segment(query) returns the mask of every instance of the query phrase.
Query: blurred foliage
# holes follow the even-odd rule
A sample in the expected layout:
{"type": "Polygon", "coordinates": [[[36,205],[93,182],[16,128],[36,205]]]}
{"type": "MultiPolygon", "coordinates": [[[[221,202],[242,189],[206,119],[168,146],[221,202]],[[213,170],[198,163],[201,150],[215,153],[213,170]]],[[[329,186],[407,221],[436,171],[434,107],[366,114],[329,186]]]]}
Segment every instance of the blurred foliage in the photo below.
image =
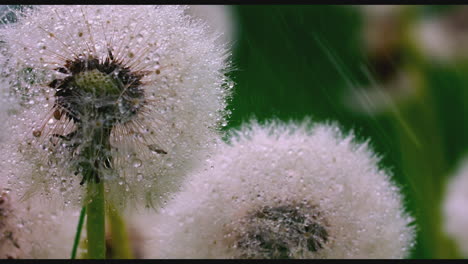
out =
{"type": "MultiPolygon", "coordinates": [[[[382,158],[382,165],[393,172],[395,181],[402,187],[408,209],[416,219],[418,234],[417,243],[412,258],[442,258],[458,257],[451,243],[440,236],[440,204],[446,180],[458,161],[468,149],[467,124],[468,108],[466,104],[468,97],[468,65],[441,65],[423,61],[415,66],[424,78],[424,92],[416,99],[404,106],[397,105],[396,113],[371,116],[350,111],[344,104],[343,96],[351,89],[359,89],[371,82],[365,72],[371,72],[362,39],[363,17],[357,6],[255,6],[235,6],[238,23],[238,35],[234,47],[234,65],[236,69],[231,75],[236,84],[230,107],[232,113],[227,129],[238,127],[242,122],[254,117],[260,120],[275,118],[285,120],[309,117],[317,121],[338,121],[345,131],[353,131],[360,140],[370,139],[370,144],[382,158]],[[410,143],[397,117],[401,117],[423,146],[410,143]]],[[[432,16],[450,10],[452,6],[417,6],[414,15],[432,16]]]]}

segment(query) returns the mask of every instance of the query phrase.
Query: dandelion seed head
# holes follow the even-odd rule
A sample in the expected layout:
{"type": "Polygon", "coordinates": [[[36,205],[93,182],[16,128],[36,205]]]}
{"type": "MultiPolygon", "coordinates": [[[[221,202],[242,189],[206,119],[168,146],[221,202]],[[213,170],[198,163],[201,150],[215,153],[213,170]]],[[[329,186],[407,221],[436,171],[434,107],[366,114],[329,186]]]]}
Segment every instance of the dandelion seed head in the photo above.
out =
{"type": "Polygon", "coordinates": [[[10,143],[6,146],[11,156],[7,165],[25,184],[21,187],[18,180],[13,183],[17,187],[32,192],[28,185],[45,195],[58,189],[65,200],[74,203],[82,198],[82,193],[75,190],[84,182],[105,180],[107,195],[118,206],[130,199],[144,200],[148,206],[158,203],[178,187],[182,175],[205,159],[209,149],[216,143],[221,125],[225,122],[225,108],[232,84],[225,76],[228,66],[226,48],[217,41],[217,35],[207,30],[206,25],[185,15],[185,6],[40,6],[17,13],[18,22],[2,26],[0,33],[6,44],[1,49],[2,78],[8,81],[7,92],[20,108],[9,122],[12,126],[10,143]],[[88,179],[82,172],[87,169],[99,171],[99,175],[88,179]]]}
{"type": "Polygon", "coordinates": [[[444,228],[447,234],[452,238],[453,238],[461,252],[464,256],[468,256],[468,233],[466,228],[466,224],[468,221],[468,209],[467,205],[468,201],[468,158],[465,158],[460,164],[457,170],[447,185],[443,208],[444,224],[444,228]]]}
{"type": "Polygon", "coordinates": [[[402,258],[408,255],[414,239],[414,232],[410,224],[413,220],[404,211],[399,190],[391,181],[388,172],[378,168],[379,159],[370,149],[366,143],[356,143],[352,135],[343,135],[335,125],[317,124],[311,127],[310,122],[284,124],[274,121],[264,125],[252,122],[235,133],[229,144],[221,146],[211,160],[211,168],[193,175],[178,195],[153,220],[153,241],[147,244],[148,256],[160,258],[402,258]]]}

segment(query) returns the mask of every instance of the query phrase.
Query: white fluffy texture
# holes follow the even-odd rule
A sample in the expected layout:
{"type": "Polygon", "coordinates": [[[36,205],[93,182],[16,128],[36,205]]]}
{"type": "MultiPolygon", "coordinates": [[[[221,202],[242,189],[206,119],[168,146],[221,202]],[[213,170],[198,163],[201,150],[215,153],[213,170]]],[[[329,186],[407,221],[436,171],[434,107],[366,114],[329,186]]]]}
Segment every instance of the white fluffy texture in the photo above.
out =
{"type": "MultiPolygon", "coordinates": [[[[77,225],[79,216],[79,209],[74,209],[65,206],[62,200],[51,200],[41,197],[24,200],[22,194],[16,190],[9,189],[2,186],[8,186],[8,178],[5,170],[0,173],[0,187],[2,192],[6,193],[6,203],[0,205],[1,209],[8,209],[7,211],[2,210],[1,222],[0,226],[4,225],[0,236],[3,240],[7,234],[2,231],[8,230],[12,231],[11,238],[0,241],[0,258],[7,258],[8,256],[20,259],[66,259],[70,258],[77,225]],[[12,241],[16,242],[15,246],[12,245],[12,241]],[[8,215],[3,215],[6,211],[8,215]]],[[[83,228],[82,237],[86,235],[83,228]]],[[[78,249],[78,253],[82,252],[78,249]]]]}
{"type": "Polygon", "coordinates": [[[220,39],[225,43],[232,43],[236,38],[237,29],[236,26],[236,22],[233,7],[228,5],[191,5],[186,10],[187,14],[199,19],[203,20],[212,30],[221,35],[220,39]]]}
{"type": "Polygon", "coordinates": [[[51,201],[38,196],[36,199],[23,200],[21,195],[18,191],[3,187],[8,185],[8,177],[3,170],[0,176],[0,185],[2,197],[4,202],[0,204],[1,210],[0,233],[0,258],[36,259],[55,258],[65,259],[70,257],[77,224],[79,211],[64,207],[63,201],[51,201]]]}
{"type": "Polygon", "coordinates": [[[64,208],[64,204],[52,203],[41,198],[22,201],[19,196],[15,194],[14,190],[8,190],[6,195],[2,195],[6,202],[2,203],[1,229],[0,244],[0,258],[40,259],[49,258],[69,258],[71,253],[79,212],[71,210],[70,208],[64,208]]]}
{"type": "Polygon", "coordinates": [[[81,194],[77,189],[83,189],[79,184],[81,176],[75,176],[70,168],[70,155],[64,152],[52,153],[50,140],[53,133],[65,135],[73,130],[73,124],[63,116],[60,120],[53,120],[54,91],[46,85],[58,77],[63,78],[67,76],[53,70],[79,55],[92,56],[103,59],[111,49],[115,57],[132,70],[146,71],[142,80],[146,103],[143,109],[133,121],[114,127],[111,138],[111,145],[116,149],[113,153],[115,172],[105,176],[108,192],[107,197],[122,205],[130,198],[144,200],[149,204],[153,201],[157,202],[177,188],[183,175],[203,161],[211,145],[219,136],[218,127],[224,124],[224,111],[231,84],[224,75],[228,67],[226,50],[218,41],[217,34],[210,33],[204,24],[184,14],[185,7],[174,6],[40,6],[20,18],[17,23],[5,25],[0,31],[0,36],[6,43],[1,60],[3,78],[9,81],[10,85],[6,87],[22,107],[20,112],[10,120],[12,139],[8,139],[2,157],[10,171],[12,187],[17,189],[41,183],[41,192],[48,193],[60,190],[68,202],[80,200],[81,194]],[[41,129],[41,137],[35,138],[31,133],[41,129]],[[154,148],[165,150],[167,154],[155,153],[154,148]],[[25,156],[19,153],[20,148],[25,156]]]}
{"type": "MultiPolygon", "coordinates": [[[[5,104],[1,104],[0,107],[0,123],[5,123],[5,122],[7,119],[7,107],[5,107],[5,104]]],[[[2,126],[0,129],[0,142],[2,142],[5,137],[5,135],[6,129],[2,126]]],[[[2,96],[0,93],[0,97],[2,96]]]]}
{"type": "Polygon", "coordinates": [[[243,127],[232,140],[231,144],[220,148],[218,154],[212,158],[212,168],[194,175],[184,186],[183,191],[153,220],[152,242],[147,244],[147,255],[152,258],[236,258],[243,254],[238,248],[234,248],[236,233],[229,231],[241,227],[236,226],[247,214],[265,206],[275,207],[295,203],[306,203],[317,207],[316,211],[325,219],[322,223],[329,235],[324,247],[313,253],[306,248],[290,248],[292,258],[402,258],[407,256],[413,242],[414,230],[409,224],[413,221],[404,211],[399,190],[390,180],[390,176],[378,167],[379,160],[366,144],[355,143],[352,136],[343,136],[337,127],[332,125],[316,125],[310,129],[308,121],[301,124],[280,124],[274,122],[262,127],[255,122],[243,127]]]}
{"type": "MultiPolygon", "coordinates": [[[[24,253],[23,258],[46,259],[66,259],[70,258],[79,217],[79,210],[64,207],[63,203],[51,205],[50,200],[40,199],[32,199],[24,202],[27,207],[23,213],[24,221],[23,225],[24,233],[22,234],[23,238],[21,245],[27,249],[24,253]]],[[[85,235],[86,232],[84,228],[81,235],[85,235]]],[[[78,257],[81,252],[79,249],[78,257]]]]}
{"type": "Polygon", "coordinates": [[[468,230],[467,226],[468,220],[468,158],[465,158],[458,169],[449,182],[447,187],[443,210],[444,220],[444,227],[446,231],[456,242],[462,254],[466,257],[468,257],[468,230]]]}

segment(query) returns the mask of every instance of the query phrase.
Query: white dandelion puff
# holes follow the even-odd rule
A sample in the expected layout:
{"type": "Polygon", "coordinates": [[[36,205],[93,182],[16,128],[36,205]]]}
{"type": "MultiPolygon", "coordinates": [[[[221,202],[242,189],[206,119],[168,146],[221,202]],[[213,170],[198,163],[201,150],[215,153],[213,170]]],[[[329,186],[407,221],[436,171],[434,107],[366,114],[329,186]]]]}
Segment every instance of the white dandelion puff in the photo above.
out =
{"type": "Polygon", "coordinates": [[[17,168],[11,170],[13,188],[37,187],[34,191],[47,194],[59,189],[68,201],[80,200],[82,192],[74,191],[87,181],[105,181],[106,197],[118,205],[133,197],[149,202],[160,200],[177,187],[183,175],[205,158],[207,151],[218,136],[218,129],[224,122],[226,100],[231,86],[225,75],[228,66],[226,49],[217,42],[217,35],[209,32],[204,24],[184,14],[185,6],[40,6],[17,14],[18,22],[4,25],[0,32],[4,45],[2,51],[2,78],[9,83],[8,90],[21,110],[10,120],[12,140],[5,146],[8,163],[14,163],[17,168]]]}
{"type": "MultiPolygon", "coordinates": [[[[36,200],[32,199],[23,204],[27,205],[24,210],[26,212],[24,216],[23,233],[24,239],[22,245],[27,248],[23,258],[30,259],[69,259],[72,251],[75,234],[80,212],[76,210],[57,203],[50,204],[50,200],[40,199],[36,200]]],[[[83,250],[79,250],[81,255],[83,250]]]]}
{"type": "Polygon", "coordinates": [[[12,190],[4,188],[0,195],[0,258],[17,259],[69,258],[76,229],[78,213],[68,208],[64,208],[64,204],[52,203],[43,199],[32,199],[26,202],[21,202],[17,194],[12,190]]]}
{"type": "Polygon", "coordinates": [[[447,185],[443,208],[444,224],[444,228],[448,235],[453,238],[461,252],[466,257],[468,257],[468,231],[467,227],[468,219],[468,158],[465,158],[461,163],[459,167],[447,185]]]}
{"type": "Polygon", "coordinates": [[[190,5],[185,12],[195,18],[201,19],[216,33],[221,35],[220,40],[225,43],[228,43],[232,45],[236,43],[232,43],[236,38],[237,33],[235,12],[233,7],[228,5],[190,5]]]}
{"type": "Polygon", "coordinates": [[[402,258],[408,256],[414,237],[414,231],[410,224],[413,220],[404,211],[399,190],[391,181],[388,172],[378,168],[379,159],[366,144],[355,143],[353,135],[344,136],[335,125],[315,125],[310,129],[310,122],[283,124],[274,121],[262,127],[255,122],[243,127],[234,137],[229,145],[222,146],[211,159],[212,168],[194,175],[186,184],[183,189],[153,220],[152,241],[146,244],[148,255],[154,258],[402,258]]]}

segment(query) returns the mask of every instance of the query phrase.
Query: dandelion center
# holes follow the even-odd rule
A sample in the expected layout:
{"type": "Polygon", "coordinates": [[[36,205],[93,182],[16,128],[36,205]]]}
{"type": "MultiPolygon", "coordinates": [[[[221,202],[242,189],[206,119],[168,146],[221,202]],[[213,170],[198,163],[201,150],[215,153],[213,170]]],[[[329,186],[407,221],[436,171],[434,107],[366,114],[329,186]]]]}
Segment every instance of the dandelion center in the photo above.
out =
{"type": "Polygon", "coordinates": [[[325,227],[324,222],[321,218],[315,207],[291,204],[274,207],[266,206],[250,214],[242,220],[242,227],[240,231],[236,246],[242,252],[240,257],[245,258],[264,258],[285,259],[290,258],[295,254],[299,253],[306,250],[313,252],[320,250],[328,240],[328,233],[325,227]]]}
{"type": "Polygon", "coordinates": [[[115,60],[110,51],[108,56],[103,62],[93,57],[83,57],[67,61],[64,67],[57,68],[56,71],[69,75],[62,79],[55,79],[48,85],[55,89],[56,105],[57,113],[53,116],[59,119],[63,113],[69,118],[79,125],[86,122],[99,120],[98,124],[111,129],[117,123],[124,123],[130,121],[138,112],[144,104],[144,92],[141,86],[141,80],[143,73],[137,72],[133,72],[118,61],[115,60]]]}
{"type": "Polygon", "coordinates": [[[110,168],[112,163],[111,147],[109,139],[113,128],[116,124],[122,124],[133,120],[145,103],[141,80],[143,72],[133,72],[113,57],[111,50],[106,59],[102,61],[91,56],[86,57],[82,56],[72,60],[67,60],[64,66],[56,69],[57,73],[66,74],[65,78],[54,80],[48,85],[56,90],[55,95],[54,118],[60,120],[63,114],[75,123],[77,129],[66,135],[53,135],[65,141],[64,146],[71,150],[77,158],[76,173],[82,172],[83,176],[82,184],[91,178],[99,183],[99,169],[110,168]]]}

